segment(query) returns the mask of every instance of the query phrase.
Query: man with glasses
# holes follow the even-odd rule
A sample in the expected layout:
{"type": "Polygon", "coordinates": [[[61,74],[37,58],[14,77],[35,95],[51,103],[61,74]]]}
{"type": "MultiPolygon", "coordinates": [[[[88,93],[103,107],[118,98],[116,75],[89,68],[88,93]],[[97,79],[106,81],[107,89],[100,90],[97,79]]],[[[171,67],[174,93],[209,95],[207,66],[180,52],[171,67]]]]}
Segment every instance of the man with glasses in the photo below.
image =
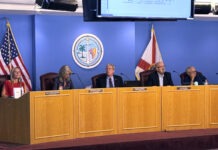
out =
{"type": "Polygon", "coordinates": [[[187,66],[186,72],[187,73],[185,73],[183,78],[181,78],[181,81],[182,85],[203,85],[208,84],[206,77],[201,73],[196,71],[196,68],[192,66],[188,67],[187,66]]]}
{"type": "Polygon", "coordinates": [[[114,75],[115,70],[115,66],[112,64],[107,64],[106,69],[106,74],[103,76],[97,79],[96,84],[97,88],[110,88],[119,87],[123,87],[123,81],[122,77],[118,76],[119,75],[114,75]]]}
{"type": "Polygon", "coordinates": [[[155,67],[156,71],[149,75],[146,85],[149,86],[172,86],[174,85],[172,80],[171,75],[169,72],[165,72],[165,67],[163,62],[157,62],[155,65],[155,67]]]}

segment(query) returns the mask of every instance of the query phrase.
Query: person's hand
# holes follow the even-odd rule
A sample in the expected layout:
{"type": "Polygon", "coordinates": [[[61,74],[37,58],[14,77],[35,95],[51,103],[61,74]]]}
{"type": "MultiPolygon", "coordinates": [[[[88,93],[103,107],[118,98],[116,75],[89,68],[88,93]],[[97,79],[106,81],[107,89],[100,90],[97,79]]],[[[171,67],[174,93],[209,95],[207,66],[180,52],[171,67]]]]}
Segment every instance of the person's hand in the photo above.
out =
{"type": "Polygon", "coordinates": [[[192,73],[194,74],[190,74],[191,81],[195,81],[194,80],[196,76],[196,74],[192,73]]]}
{"type": "Polygon", "coordinates": [[[59,88],[59,90],[63,90],[63,86],[59,86],[58,90],[59,88]]]}

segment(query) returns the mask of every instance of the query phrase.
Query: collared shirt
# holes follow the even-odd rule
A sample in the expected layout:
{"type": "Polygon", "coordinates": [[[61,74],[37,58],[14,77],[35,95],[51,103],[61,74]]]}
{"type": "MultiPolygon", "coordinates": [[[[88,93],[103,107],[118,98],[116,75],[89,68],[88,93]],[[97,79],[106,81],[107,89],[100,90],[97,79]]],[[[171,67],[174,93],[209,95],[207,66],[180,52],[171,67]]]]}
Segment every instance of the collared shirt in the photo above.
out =
{"type": "MultiPolygon", "coordinates": [[[[199,72],[198,71],[194,79],[194,82],[197,82],[199,86],[200,85],[204,85],[205,83],[208,84],[207,81],[206,77],[199,72]]],[[[191,78],[186,74],[185,73],[184,78],[182,82],[182,85],[190,85],[191,81],[191,78]]]]}
{"type": "Polygon", "coordinates": [[[112,83],[113,87],[115,87],[114,80],[114,76],[111,77],[107,76],[106,83],[106,88],[110,88],[109,79],[111,78],[112,83]]]}
{"type": "Polygon", "coordinates": [[[162,74],[158,73],[159,81],[159,86],[163,86],[164,85],[163,80],[164,82],[163,77],[164,79],[164,74],[162,74]]]}

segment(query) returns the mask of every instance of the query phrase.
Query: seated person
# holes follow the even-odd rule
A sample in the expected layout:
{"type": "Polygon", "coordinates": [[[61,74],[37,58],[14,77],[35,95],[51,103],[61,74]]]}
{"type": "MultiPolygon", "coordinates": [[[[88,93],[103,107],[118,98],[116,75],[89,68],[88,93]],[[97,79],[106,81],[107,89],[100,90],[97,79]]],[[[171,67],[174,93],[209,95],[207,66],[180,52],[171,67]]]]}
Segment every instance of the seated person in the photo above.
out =
{"type": "Polygon", "coordinates": [[[114,75],[115,70],[115,66],[112,64],[108,64],[106,67],[106,74],[103,76],[97,79],[96,84],[97,88],[108,88],[119,87],[123,87],[123,81],[122,77],[118,76],[119,75],[114,75]]]}
{"type": "Polygon", "coordinates": [[[174,85],[172,80],[171,75],[169,72],[165,72],[165,67],[163,62],[159,62],[155,64],[155,70],[157,71],[155,71],[149,75],[148,79],[146,83],[146,86],[172,86],[174,85]]]}
{"type": "Polygon", "coordinates": [[[6,80],[4,83],[2,91],[2,97],[6,97],[4,98],[10,97],[14,97],[14,88],[21,88],[21,95],[22,95],[27,92],[26,86],[25,85],[23,81],[22,83],[21,75],[21,71],[19,67],[16,67],[12,69],[11,72],[11,80],[6,80]]]}
{"type": "Polygon", "coordinates": [[[181,84],[184,85],[192,85],[196,84],[197,85],[201,85],[208,84],[206,77],[199,72],[196,71],[195,67],[191,66],[189,67],[187,67],[186,72],[182,78],[181,76],[181,84]]]}
{"type": "Polygon", "coordinates": [[[58,77],[55,78],[54,87],[53,85],[53,90],[59,90],[72,89],[74,88],[73,83],[70,76],[71,76],[72,72],[71,68],[69,66],[65,65],[60,68],[58,77]]]}

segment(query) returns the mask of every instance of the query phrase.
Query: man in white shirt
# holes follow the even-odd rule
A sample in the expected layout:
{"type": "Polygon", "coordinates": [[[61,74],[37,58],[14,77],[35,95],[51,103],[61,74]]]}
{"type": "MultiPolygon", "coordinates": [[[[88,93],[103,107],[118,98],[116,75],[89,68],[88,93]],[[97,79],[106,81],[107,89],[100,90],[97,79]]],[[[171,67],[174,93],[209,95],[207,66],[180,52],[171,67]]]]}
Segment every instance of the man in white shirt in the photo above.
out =
{"type": "Polygon", "coordinates": [[[165,66],[163,62],[157,62],[155,65],[155,67],[156,71],[149,75],[148,79],[146,83],[147,86],[172,86],[174,85],[172,80],[171,75],[169,72],[165,72],[165,66]]]}

